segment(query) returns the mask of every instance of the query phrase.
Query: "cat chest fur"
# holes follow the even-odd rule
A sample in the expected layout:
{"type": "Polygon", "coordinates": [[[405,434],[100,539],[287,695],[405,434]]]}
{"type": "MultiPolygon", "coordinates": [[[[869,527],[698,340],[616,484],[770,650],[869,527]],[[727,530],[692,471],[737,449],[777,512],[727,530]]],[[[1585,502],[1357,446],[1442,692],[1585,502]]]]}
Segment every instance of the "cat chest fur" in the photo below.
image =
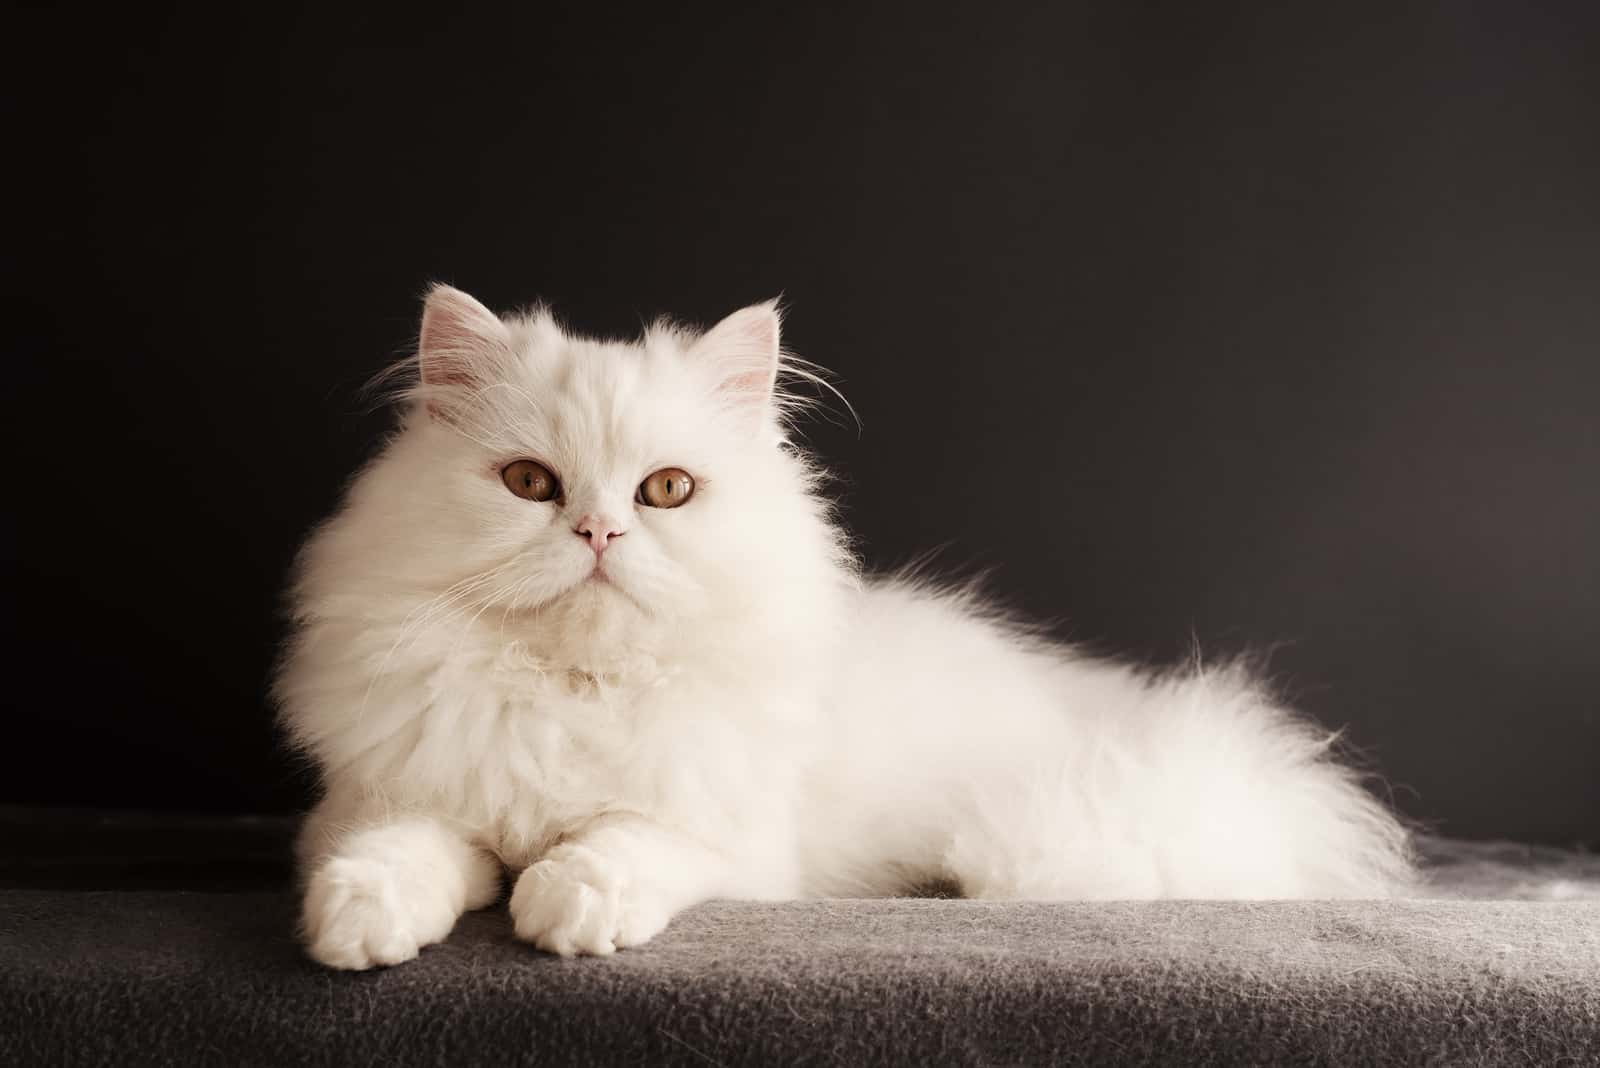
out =
{"type": "Polygon", "coordinates": [[[413,667],[408,680],[366,713],[383,717],[358,757],[338,769],[335,778],[367,786],[363,793],[445,817],[513,868],[528,864],[560,837],[606,811],[639,811],[682,826],[740,823],[752,815],[749,798],[765,795],[789,778],[770,756],[794,749],[770,744],[774,721],[746,703],[696,681],[694,674],[663,666],[627,675],[598,673],[544,663],[517,641],[500,641],[413,667]]]}
{"type": "Polygon", "coordinates": [[[447,818],[511,864],[524,864],[551,840],[602,811],[627,802],[644,769],[627,766],[638,708],[636,690],[589,674],[539,664],[516,641],[421,666],[375,713],[384,720],[373,743],[338,773],[338,778],[374,786],[388,804],[403,804],[447,818]]]}

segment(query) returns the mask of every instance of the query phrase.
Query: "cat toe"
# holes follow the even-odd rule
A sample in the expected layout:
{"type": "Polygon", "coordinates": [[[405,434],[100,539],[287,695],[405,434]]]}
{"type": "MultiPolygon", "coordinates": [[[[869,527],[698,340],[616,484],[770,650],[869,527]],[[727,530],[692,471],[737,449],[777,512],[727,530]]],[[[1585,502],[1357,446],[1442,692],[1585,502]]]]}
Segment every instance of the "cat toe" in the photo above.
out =
{"type": "Polygon", "coordinates": [[[403,963],[416,957],[422,945],[400,887],[384,867],[368,861],[336,859],[328,862],[314,875],[308,887],[302,921],[309,954],[322,965],[341,970],[360,970],[403,963]]]}
{"type": "Polygon", "coordinates": [[[568,846],[529,867],[518,879],[509,904],[517,936],[542,950],[565,957],[577,955],[607,956],[615,952],[622,913],[622,883],[612,867],[591,851],[568,846]]]}

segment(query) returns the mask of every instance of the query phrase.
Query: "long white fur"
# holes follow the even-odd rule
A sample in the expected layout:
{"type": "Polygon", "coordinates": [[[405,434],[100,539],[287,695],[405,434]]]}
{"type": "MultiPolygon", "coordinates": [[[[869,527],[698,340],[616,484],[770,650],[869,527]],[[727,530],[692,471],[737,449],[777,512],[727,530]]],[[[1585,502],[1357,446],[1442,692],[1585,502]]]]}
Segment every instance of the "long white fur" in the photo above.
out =
{"type": "Polygon", "coordinates": [[[709,897],[883,896],[942,881],[984,898],[1263,898],[1387,896],[1408,883],[1407,834],[1334,755],[1329,734],[1287,712],[1243,666],[1191,667],[1158,676],[1094,658],[1028,634],[967,593],[913,578],[861,579],[807,457],[785,439],[793,399],[773,385],[781,361],[776,307],[745,308],[705,335],[660,323],[637,342],[601,342],[568,335],[544,309],[499,319],[462,292],[434,288],[399,428],[305,547],[290,596],[295,631],[275,684],[284,725],[321,771],[325,793],[302,834],[306,940],[315,959],[342,969],[398,963],[446,936],[460,911],[497,899],[503,870],[516,880],[510,904],[518,935],[551,952],[603,954],[650,939],[682,908],[709,897]],[[698,482],[689,503],[668,511],[635,504],[634,489],[654,469],[684,467],[698,482]],[[565,488],[557,502],[531,502],[507,491],[498,472],[523,457],[549,465],[565,488]],[[573,525],[590,511],[615,516],[627,530],[605,551],[610,583],[589,581],[594,555],[573,525]]]}

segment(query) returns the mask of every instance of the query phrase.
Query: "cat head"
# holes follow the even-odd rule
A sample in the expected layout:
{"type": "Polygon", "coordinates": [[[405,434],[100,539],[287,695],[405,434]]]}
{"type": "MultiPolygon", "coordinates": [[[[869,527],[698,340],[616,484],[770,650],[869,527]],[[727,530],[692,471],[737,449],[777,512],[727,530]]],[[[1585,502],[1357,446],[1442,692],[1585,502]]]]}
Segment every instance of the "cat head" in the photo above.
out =
{"type": "Polygon", "coordinates": [[[443,598],[494,619],[540,620],[560,633],[543,642],[571,645],[573,660],[590,655],[582,646],[636,640],[643,630],[736,628],[798,610],[848,569],[846,555],[816,491],[815,469],[787,442],[786,417],[793,401],[777,386],[784,363],[776,303],[747,306],[703,333],[660,322],[634,342],[597,341],[569,334],[543,308],[502,319],[462,291],[439,285],[427,297],[400,433],[356,483],[314,570],[336,582],[342,567],[364,573],[364,580],[443,598]]]}

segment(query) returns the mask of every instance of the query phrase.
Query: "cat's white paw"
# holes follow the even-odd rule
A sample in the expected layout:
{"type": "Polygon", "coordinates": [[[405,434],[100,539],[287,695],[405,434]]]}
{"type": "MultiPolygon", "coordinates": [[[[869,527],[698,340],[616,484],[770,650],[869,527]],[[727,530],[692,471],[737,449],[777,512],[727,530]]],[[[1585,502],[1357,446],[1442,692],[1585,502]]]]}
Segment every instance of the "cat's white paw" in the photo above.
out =
{"type": "Polygon", "coordinates": [[[618,949],[643,944],[665,927],[671,914],[663,904],[626,879],[622,867],[590,848],[566,843],[553,849],[545,858],[527,868],[517,880],[509,905],[517,936],[543,950],[567,957],[581,954],[606,956],[618,949]]]}
{"type": "Polygon", "coordinates": [[[456,918],[443,891],[400,878],[386,863],[364,858],[330,858],[312,876],[307,887],[302,920],[309,954],[317,961],[334,969],[359,970],[401,963],[416,957],[421,947],[444,938],[456,918]]]}

